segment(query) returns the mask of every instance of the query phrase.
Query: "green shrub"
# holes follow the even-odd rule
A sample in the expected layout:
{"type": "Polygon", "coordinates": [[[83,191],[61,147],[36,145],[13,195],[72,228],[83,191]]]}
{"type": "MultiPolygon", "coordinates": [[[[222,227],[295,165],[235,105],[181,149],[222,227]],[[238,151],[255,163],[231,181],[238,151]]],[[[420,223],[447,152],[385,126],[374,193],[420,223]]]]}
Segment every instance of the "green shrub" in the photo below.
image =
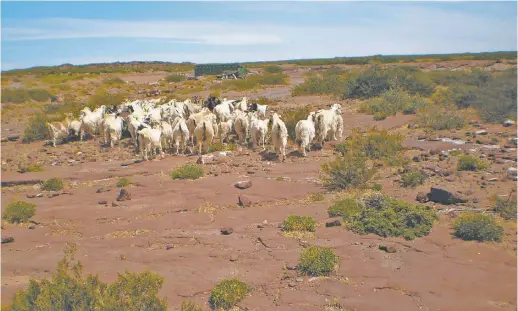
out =
{"type": "Polygon", "coordinates": [[[382,185],[378,183],[377,183],[372,186],[372,190],[377,191],[381,191],[382,189],[382,185]]]}
{"type": "Polygon", "coordinates": [[[331,274],[338,263],[339,257],[329,248],[317,246],[312,246],[302,250],[299,261],[298,269],[304,274],[312,276],[326,276],[331,274]]]}
{"type": "Polygon", "coordinates": [[[320,95],[328,94],[333,95],[340,95],[343,93],[345,78],[341,76],[331,75],[324,75],[323,77],[317,76],[312,76],[308,78],[302,83],[297,85],[292,88],[292,96],[320,95]]]}
{"type": "Polygon", "coordinates": [[[296,137],[295,128],[297,123],[301,120],[307,119],[311,110],[310,106],[303,106],[305,107],[300,107],[293,110],[284,111],[282,114],[282,118],[285,124],[288,131],[288,135],[291,140],[295,143],[296,137]]]}
{"type": "Polygon", "coordinates": [[[271,65],[264,68],[264,71],[268,73],[279,73],[283,71],[282,67],[281,67],[277,65],[271,65]]]}
{"type": "Polygon", "coordinates": [[[20,173],[33,172],[42,172],[45,170],[40,165],[36,164],[32,165],[30,165],[23,167],[21,167],[19,171],[20,173]]]}
{"type": "Polygon", "coordinates": [[[167,76],[166,76],[165,80],[168,82],[181,82],[185,80],[186,79],[185,76],[176,74],[172,74],[167,76]]]}
{"type": "Polygon", "coordinates": [[[369,168],[364,158],[360,156],[347,154],[343,157],[336,157],[334,161],[327,162],[321,165],[321,179],[325,187],[330,190],[344,190],[361,186],[368,182],[373,175],[375,171],[373,168],[369,168]]]}
{"type": "Polygon", "coordinates": [[[310,201],[314,202],[323,201],[325,198],[323,193],[321,192],[317,192],[315,193],[311,193],[308,198],[309,198],[310,201]]]}
{"type": "Polygon", "coordinates": [[[363,207],[358,215],[353,215],[349,223],[348,228],[354,232],[361,234],[373,233],[383,237],[387,237],[392,236],[397,237],[401,236],[408,240],[412,240],[418,237],[422,237],[428,235],[432,228],[433,222],[439,218],[434,211],[424,206],[410,204],[401,200],[378,194],[372,194],[363,199],[363,207]]]}
{"type": "Polygon", "coordinates": [[[421,127],[425,128],[429,128],[435,130],[439,130],[460,129],[465,126],[465,118],[462,112],[455,108],[450,106],[451,107],[431,107],[420,109],[417,113],[418,119],[418,123],[421,127]]]}
{"type": "Polygon", "coordinates": [[[517,200],[505,199],[498,197],[497,197],[493,207],[493,210],[506,220],[516,220],[517,218],[517,200]]]}
{"type": "Polygon", "coordinates": [[[27,288],[19,291],[15,294],[11,304],[2,309],[10,311],[25,310],[37,311],[50,310],[126,310],[130,311],[147,310],[167,310],[166,299],[161,300],[156,296],[163,284],[164,280],[161,276],[147,271],[139,274],[131,273],[119,274],[117,280],[111,284],[107,284],[100,281],[97,276],[90,275],[83,277],[81,263],[72,264],[76,250],[75,245],[65,248],[65,256],[58,264],[57,271],[51,278],[38,281],[31,279],[27,288]]]}
{"type": "Polygon", "coordinates": [[[250,290],[248,285],[234,278],[229,280],[223,280],[212,289],[211,294],[209,298],[209,304],[213,310],[218,309],[224,309],[226,310],[231,308],[244,299],[250,290]]]}
{"type": "Polygon", "coordinates": [[[357,154],[361,157],[366,157],[375,160],[381,160],[390,165],[400,164],[403,158],[401,153],[405,150],[402,145],[403,136],[390,134],[385,130],[381,130],[381,131],[373,129],[368,133],[364,135],[359,130],[355,129],[344,143],[338,144],[335,146],[335,150],[343,155],[350,154],[357,154]]]}
{"type": "Polygon", "coordinates": [[[2,218],[6,221],[10,223],[21,223],[26,222],[35,215],[36,207],[34,204],[29,203],[21,201],[16,201],[11,203],[10,203],[4,212],[2,218]]]}
{"type": "Polygon", "coordinates": [[[94,95],[90,96],[88,101],[87,106],[91,109],[104,105],[107,107],[110,107],[114,105],[117,106],[121,104],[126,98],[126,97],[123,93],[112,94],[103,89],[99,89],[94,95]]]}
{"type": "Polygon", "coordinates": [[[316,227],[316,222],[314,218],[310,216],[305,216],[289,215],[284,221],[282,227],[283,231],[290,232],[295,231],[302,232],[306,231],[307,232],[314,232],[316,227]]]}
{"type": "Polygon", "coordinates": [[[482,170],[488,167],[488,164],[476,156],[467,154],[469,155],[463,155],[458,158],[458,162],[457,169],[459,171],[477,171],[482,170]]]}
{"type": "Polygon", "coordinates": [[[179,167],[173,170],[172,174],[172,178],[175,179],[190,179],[194,180],[200,178],[204,175],[204,171],[202,167],[195,164],[186,164],[184,165],[179,167]]]}
{"type": "Polygon", "coordinates": [[[46,180],[41,186],[41,190],[48,191],[58,191],[62,189],[63,189],[64,185],[63,181],[57,178],[53,178],[46,180]]]}
{"type": "Polygon", "coordinates": [[[402,186],[405,187],[415,187],[423,184],[426,178],[426,176],[420,172],[418,171],[411,171],[413,172],[408,172],[402,175],[401,182],[402,186]]]}
{"type": "Polygon", "coordinates": [[[37,113],[29,119],[28,123],[25,128],[23,137],[22,142],[25,143],[47,139],[51,138],[50,137],[46,123],[54,121],[55,120],[50,119],[45,115],[41,113],[37,113]]]}
{"type": "Polygon", "coordinates": [[[112,86],[115,85],[120,85],[125,84],[125,81],[118,77],[113,77],[109,78],[103,79],[102,83],[108,85],[112,86]]]}
{"type": "Polygon", "coordinates": [[[180,311],[203,311],[203,308],[200,306],[191,301],[183,301],[181,307],[180,311]]]}
{"type": "Polygon", "coordinates": [[[1,92],[2,98],[2,103],[23,103],[32,100],[39,102],[45,102],[49,100],[54,101],[56,100],[56,97],[48,92],[47,90],[41,89],[31,89],[17,88],[15,89],[3,88],[1,92]]]}
{"type": "Polygon", "coordinates": [[[467,241],[475,240],[480,242],[487,241],[501,241],[504,231],[503,227],[496,223],[492,217],[488,215],[477,213],[464,213],[456,219],[454,226],[454,235],[457,237],[467,241]]]}
{"type": "Polygon", "coordinates": [[[355,77],[352,77],[346,81],[345,87],[345,91],[343,94],[343,98],[367,98],[379,96],[390,88],[390,84],[389,79],[385,71],[377,67],[373,67],[365,70],[355,77]]]}
{"type": "Polygon", "coordinates": [[[340,216],[344,218],[344,220],[348,220],[352,218],[352,216],[359,214],[362,208],[360,204],[354,199],[350,198],[345,198],[347,199],[340,200],[336,202],[328,208],[328,213],[329,217],[335,217],[340,216]]]}
{"type": "Polygon", "coordinates": [[[131,184],[131,181],[127,178],[124,177],[119,179],[116,186],[119,188],[125,187],[131,184]]]}
{"type": "Polygon", "coordinates": [[[399,112],[402,112],[406,114],[414,114],[420,108],[428,106],[429,104],[425,99],[415,95],[410,95],[406,92],[394,89],[389,89],[378,97],[368,100],[361,105],[360,111],[369,114],[373,114],[375,119],[380,120],[384,119],[388,116],[395,115],[399,112]]]}

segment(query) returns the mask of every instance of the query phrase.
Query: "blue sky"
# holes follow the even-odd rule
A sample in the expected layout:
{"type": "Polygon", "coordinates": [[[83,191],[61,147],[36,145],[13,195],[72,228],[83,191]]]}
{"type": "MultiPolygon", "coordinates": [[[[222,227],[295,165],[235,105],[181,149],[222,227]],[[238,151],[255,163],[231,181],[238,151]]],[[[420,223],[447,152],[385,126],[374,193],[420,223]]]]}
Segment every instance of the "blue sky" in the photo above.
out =
{"type": "Polygon", "coordinates": [[[517,50],[517,1],[495,2],[369,2],[213,2],[92,2],[57,2],[1,1],[2,31],[1,47],[2,57],[2,70],[68,63],[77,64],[122,61],[189,61],[197,63],[259,61],[306,58],[320,58],[342,56],[362,56],[378,54],[415,54],[502,51],[517,50]]]}

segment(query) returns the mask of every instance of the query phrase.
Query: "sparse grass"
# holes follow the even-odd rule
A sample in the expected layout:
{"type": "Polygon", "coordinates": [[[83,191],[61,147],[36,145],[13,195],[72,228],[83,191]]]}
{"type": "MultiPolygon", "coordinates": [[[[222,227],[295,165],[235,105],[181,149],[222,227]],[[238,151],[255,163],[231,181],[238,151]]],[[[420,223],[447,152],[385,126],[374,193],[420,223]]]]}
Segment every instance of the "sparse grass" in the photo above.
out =
{"type": "Polygon", "coordinates": [[[347,221],[353,217],[351,216],[358,215],[361,211],[362,207],[355,199],[351,198],[346,198],[336,202],[328,208],[328,213],[329,217],[334,217],[341,216],[347,221]]]}
{"type": "Polygon", "coordinates": [[[20,168],[20,173],[33,172],[42,172],[44,171],[43,167],[42,167],[38,164],[35,164],[26,166],[20,168]]]}
{"type": "Polygon", "coordinates": [[[501,242],[504,231],[503,227],[496,223],[494,219],[489,215],[477,213],[464,213],[456,219],[454,226],[454,235],[459,238],[468,241],[476,240],[481,242],[486,241],[492,241],[501,242]]]}
{"type": "Polygon", "coordinates": [[[303,274],[313,276],[325,276],[330,275],[334,271],[335,267],[338,263],[339,258],[330,248],[317,246],[312,246],[302,250],[299,261],[299,269],[303,274]]]}
{"type": "Polygon", "coordinates": [[[382,190],[382,185],[378,183],[377,183],[372,186],[372,190],[377,191],[378,191],[378,192],[382,190]]]}
{"type": "Polygon", "coordinates": [[[209,153],[219,151],[233,151],[237,150],[237,145],[231,143],[223,144],[219,141],[217,141],[210,146],[208,150],[209,153]]]}
{"type": "Polygon", "coordinates": [[[232,79],[224,80],[222,83],[214,85],[212,88],[217,89],[215,90],[221,89],[229,91],[232,90],[240,91],[249,90],[261,87],[265,87],[279,85],[283,85],[287,84],[287,75],[281,73],[279,74],[271,74],[257,75],[249,76],[243,79],[238,79],[236,80],[232,79]]]}
{"type": "Polygon", "coordinates": [[[488,164],[476,156],[467,154],[469,155],[463,155],[459,157],[458,161],[457,170],[460,171],[477,171],[485,169],[489,166],[488,164]]]}
{"type": "Polygon", "coordinates": [[[103,79],[102,83],[106,85],[111,86],[123,85],[126,83],[121,78],[117,77],[110,77],[112,78],[107,78],[103,79]]]}
{"type": "Polygon", "coordinates": [[[373,233],[382,237],[401,236],[408,240],[412,240],[418,237],[427,236],[431,231],[434,221],[438,220],[438,216],[432,209],[425,206],[411,204],[404,201],[377,193],[373,193],[368,195],[361,200],[362,207],[360,213],[351,217],[347,227],[354,232],[361,234],[373,233]]]}
{"type": "Polygon", "coordinates": [[[508,199],[504,199],[499,197],[496,197],[493,207],[493,210],[500,215],[503,219],[508,220],[516,220],[517,218],[517,201],[509,198],[508,199]]]}
{"type": "Polygon", "coordinates": [[[3,220],[12,223],[22,223],[26,222],[35,215],[36,207],[34,204],[29,203],[21,201],[15,201],[11,202],[5,210],[2,216],[3,220]]]}
{"type": "Polygon", "coordinates": [[[283,231],[288,232],[298,231],[299,232],[314,232],[316,227],[316,222],[314,218],[309,216],[305,216],[289,215],[284,221],[282,225],[283,231]]]}
{"type": "Polygon", "coordinates": [[[406,173],[402,175],[401,181],[401,185],[404,187],[412,187],[412,188],[423,184],[426,178],[426,176],[420,172],[418,171],[412,171],[406,173]]]}
{"type": "Polygon", "coordinates": [[[267,66],[264,68],[264,72],[271,73],[279,73],[283,71],[282,67],[281,67],[277,65],[269,65],[271,66],[267,66]]]}
{"type": "Polygon", "coordinates": [[[181,305],[180,311],[203,311],[203,308],[200,306],[191,301],[183,301],[181,305]]]}
{"type": "Polygon", "coordinates": [[[213,310],[217,310],[222,309],[227,310],[231,308],[244,299],[246,295],[251,291],[247,284],[239,280],[234,278],[235,279],[224,280],[219,283],[212,289],[211,294],[209,298],[209,304],[213,310]]]}
{"type": "Polygon", "coordinates": [[[172,174],[172,178],[175,179],[189,179],[193,180],[198,179],[204,176],[204,171],[202,167],[198,165],[194,164],[186,164],[184,165],[179,167],[173,170],[172,174]]]}
{"type": "Polygon", "coordinates": [[[130,179],[129,179],[125,177],[121,178],[120,178],[117,183],[116,186],[119,188],[125,187],[130,185],[131,183],[130,179]]]}
{"type": "Polygon", "coordinates": [[[322,192],[319,192],[315,193],[311,193],[308,197],[309,200],[313,202],[317,202],[322,201],[325,199],[324,194],[322,192]]]}
{"type": "Polygon", "coordinates": [[[40,113],[37,113],[31,117],[28,122],[26,126],[24,131],[24,135],[22,141],[24,143],[28,143],[34,141],[42,140],[50,138],[46,124],[46,122],[51,122],[56,120],[51,118],[44,114],[40,113]]]}
{"type": "Polygon", "coordinates": [[[58,191],[63,189],[64,185],[63,181],[60,179],[56,178],[52,178],[47,180],[41,185],[41,190],[48,191],[58,191]]]}
{"type": "Polygon", "coordinates": [[[32,100],[39,102],[55,101],[56,97],[48,92],[47,90],[41,89],[31,89],[19,88],[15,89],[3,88],[1,92],[2,98],[2,103],[24,103],[32,100]]]}
{"type": "Polygon", "coordinates": [[[293,87],[291,92],[292,96],[320,95],[327,94],[338,96],[342,95],[344,87],[345,81],[345,77],[340,75],[328,74],[329,75],[324,74],[323,76],[311,76],[305,79],[304,83],[297,85],[293,87]]]}
{"type": "Polygon", "coordinates": [[[117,280],[110,284],[103,283],[98,277],[91,274],[84,277],[82,271],[82,264],[79,262],[72,264],[76,250],[75,244],[66,248],[64,258],[58,263],[57,271],[51,278],[38,281],[30,278],[28,288],[16,292],[10,305],[1,308],[4,310],[12,311],[19,310],[126,310],[130,311],[147,310],[166,311],[167,307],[166,299],[160,299],[157,294],[163,285],[164,278],[155,273],[146,271],[139,274],[127,272],[118,275],[117,280]]]}
{"type": "Polygon", "coordinates": [[[428,101],[419,96],[411,95],[406,92],[394,89],[390,89],[382,94],[378,97],[365,101],[360,107],[360,112],[374,115],[374,118],[381,120],[386,118],[387,116],[394,115],[399,112],[402,112],[406,114],[414,114],[419,109],[428,105],[429,105],[428,101]]]}

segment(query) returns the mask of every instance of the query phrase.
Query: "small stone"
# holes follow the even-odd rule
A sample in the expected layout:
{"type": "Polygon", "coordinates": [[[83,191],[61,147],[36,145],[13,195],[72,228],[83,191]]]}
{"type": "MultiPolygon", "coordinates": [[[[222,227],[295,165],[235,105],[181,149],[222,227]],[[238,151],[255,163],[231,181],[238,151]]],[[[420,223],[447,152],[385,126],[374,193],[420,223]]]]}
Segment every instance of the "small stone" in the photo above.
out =
{"type": "Polygon", "coordinates": [[[330,227],[341,226],[341,222],[338,220],[333,220],[335,221],[330,221],[326,222],[326,227],[330,227]]]}
{"type": "Polygon", "coordinates": [[[498,178],[491,178],[487,180],[490,182],[494,182],[498,180],[498,178]]]}
{"type": "Polygon", "coordinates": [[[232,262],[234,262],[238,260],[238,255],[236,254],[231,254],[229,260],[232,262]]]}
{"type": "Polygon", "coordinates": [[[36,228],[37,227],[33,224],[32,224],[28,226],[28,229],[32,230],[36,228]]]}
{"type": "Polygon", "coordinates": [[[107,201],[99,201],[98,204],[101,205],[106,205],[107,203],[107,201]]]}
{"type": "Polygon", "coordinates": [[[98,189],[97,188],[96,193],[99,193],[111,191],[111,189],[107,188],[103,188],[103,187],[98,189]]]}
{"type": "Polygon", "coordinates": [[[292,282],[289,282],[288,286],[294,288],[292,287],[296,287],[296,283],[292,282]]]}
{"type": "Polygon", "coordinates": [[[420,162],[421,160],[419,156],[414,156],[412,160],[415,162],[420,162]]]}
{"type": "Polygon", "coordinates": [[[48,198],[52,198],[56,197],[60,195],[60,193],[52,193],[48,195],[48,198]]]}
{"type": "Polygon", "coordinates": [[[397,249],[393,246],[385,246],[381,245],[380,244],[379,249],[388,253],[396,253],[397,251],[397,249]]]}
{"type": "Polygon", "coordinates": [[[252,202],[250,198],[244,195],[239,195],[238,200],[238,205],[242,207],[247,207],[252,205],[252,202]]]}
{"type": "Polygon", "coordinates": [[[300,283],[301,282],[303,282],[303,278],[299,277],[298,278],[297,276],[296,281],[300,283]]]}
{"type": "Polygon", "coordinates": [[[416,197],[416,200],[421,203],[425,203],[429,201],[428,195],[423,192],[419,192],[416,197]]]}
{"type": "Polygon", "coordinates": [[[286,265],[286,269],[289,270],[294,271],[292,270],[296,270],[298,269],[297,265],[296,265],[290,264],[292,265],[286,265]]]}
{"type": "Polygon", "coordinates": [[[252,181],[250,180],[246,180],[248,181],[240,181],[235,183],[234,186],[239,189],[247,189],[251,187],[252,185],[252,181]]]}
{"type": "Polygon", "coordinates": [[[229,235],[233,233],[233,229],[229,227],[230,228],[222,228],[220,231],[222,235],[229,235]]]}
{"type": "Polygon", "coordinates": [[[507,121],[506,119],[503,123],[503,125],[504,127],[508,127],[513,125],[516,123],[512,120],[508,119],[507,121]]]}
{"type": "Polygon", "coordinates": [[[116,207],[119,206],[117,203],[112,201],[112,205],[111,203],[112,207],[116,207]]]}
{"type": "Polygon", "coordinates": [[[14,238],[12,237],[5,237],[7,238],[2,238],[1,243],[1,244],[5,244],[14,242],[14,238]]]}
{"type": "Polygon", "coordinates": [[[488,131],[486,130],[478,130],[480,131],[476,131],[475,134],[478,135],[487,135],[488,133],[488,131]]]}
{"type": "Polygon", "coordinates": [[[171,245],[167,245],[166,248],[166,250],[169,250],[174,248],[175,247],[171,245]]]}
{"type": "Polygon", "coordinates": [[[33,194],[27,194],[26,197],[29,198],[34,198],[37,196],[33,194]]]}
{"type": "Polygon", "coordinates": [[[118,201],[122,201],[131,200],[131,195],[127,190],[123,188],[120,192],[119,195],[116,200],[118,201]]]}

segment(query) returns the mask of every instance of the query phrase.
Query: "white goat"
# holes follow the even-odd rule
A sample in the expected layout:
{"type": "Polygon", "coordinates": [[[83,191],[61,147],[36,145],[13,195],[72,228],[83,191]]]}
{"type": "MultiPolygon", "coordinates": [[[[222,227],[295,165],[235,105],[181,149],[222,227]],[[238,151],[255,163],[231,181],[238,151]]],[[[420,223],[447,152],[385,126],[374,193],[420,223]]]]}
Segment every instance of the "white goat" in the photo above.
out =
{"type": "Polygon", "coordinates": [[[224,143],[228,138],[232,131],[233,127],[234,120],[231,118],[226,121],[220,123],[219,136],[222,144],[223,143],[224,143]]]}
{"type": "Polygon", "coordinates": [[[77,120],[72,120],[74,121],[71,121],[69,126],[68,129],[68,136],[75,136],[79,137],[81,128],[81,122],[77,120]]]}
{"type": "Polygon", "coordinates": [[[216,124],[216,117],[213,115],[207,115],[197,124],[194,130],[194,134],[196,138],[197,142],[198,150],[198,154],[202,155],[202,146],[205,153],[207,153],[210,145],[211,145],[213,140],[215,136],[214,127],[215,122],[216,124]]]}
{"type": "Polygon", "coordinates": [[[69,133],[70,119],[73,115],[69,113],[65,113],[65,118],[62,122],[58,122],[46,123],[49,134],[51,138],[53,147],[56,147],[56,144],[57,140],[63,140],[67,138],[69,133]]]}
{"type": "Polygon", "coordinates": [[[176,147],[176,154],[177,156],[180,152],[183,154],[185,150],[186,143],[189,138],[189,132],[185,119],[181,118],[174,119],[173,124],[173,141],[176,147]]]}
{"type": "Polygon", "coordinates": [[[326,110],[320,110],[315,113],[315,126],[317,142],[323,147],[325,140],[337,140],[336,136],[339,130],[339,126],[343,127],[343,121],[341,122],[338,117],[341,111],[340,106],[341,105],[335,104],[330,109],[326,110]]]}
{"type": "Polygon", "coordinates": [[[113,148],[115,143],[121,139],[122,133],[122,118],[117,115],[119,114],[106,114],[101,124],[101,130],[103,131],[106,145],[110,145],[111,148],[113,148]]]}
{"type": "Polygon", "coordinates": [[[165,121],[161,121],[160,126],[161,131],[162,135],[162,140],[165,141],[164,150],[167,146],[168,149],[172,149],[173,143],[173,129],[170,123],[169,123],[165,121]]]}
{"type": "Polygon", "coordinates": [[[216,114],[218,123],[219,122],[224,122],[230,119],[231,115],[234,110],[234,107],[231,101],[225,100],[220,104],[218,105],[214,108],[214,113],[216,114]]]}
{"type": "MultiPolygon", "coordinates": [[[[210,115],[215,116],[209,109],[205,107],[201,111],[190,116],[187,120],[187,124],[190,135],[191,142],[194,146],[194,137],[195,139],[194,131],[196,127],[204,118],[206,116],[210,115]]],[[[218,127],[216,122],[214,122],[213,126],[213,130],[216,136],[218,131],[218,127]]]]}
{"type": "Polygon", "coordinates": [[[148,160],[148,154],[155,154],[155,151],[158,147],[158,151],[163,158],[163,154],[161,140],[161,133],[160,129],[156,129],[142,126],[141,124],[137,130],[139,144],[139,148],[142,156],[144,160],[148,160]]]}
{"type": "Polygon", "coordinates": [[[287,144],[288,132],[285,123],[281,120],[279,115],[275,112],[272,117],[272,125],[271,136],[274,147],[276,154],[280,157],[283,162],[286,156],[286,148],[287,144]]]}
{"type": "Polygon", "coordinates": [[[80,113],[81,128],[80,133],[80,139],[82,142],[85,131],[89,136],[94,137],[99,131],[105,112],[106,107],[104,105],[92,111],[88,108],[84,108],[80,113]]]}
{"type": "Polygon", "coordinates": [[[260,141],[262,144],[263,152],[265,149],[265,142],[268,130],[269,119],[261,120],[257,118],[257,112],[251,113],[249,118],[250,124],[250,132],[252,143],[252,147],[254,150],[260,141]]]}
{"type": "Polygon", "coordinates": [[[236,133],[238,137],[239,143],[242,144],[246,143],[246,141],[249,135],[249,119],[247,115],[239,110],[236,110],[235,113],[234,128],[236,133]]]}
{"type": "Polygon", "coordinates": [[[315,129],[314,118],[315,112],[311,112],[306,120],[302,120],[298,121],[295,128],[296,138],[296,142],[301,149],[303,157],[307,157],[306,149],[311,152],[311,143],[315,137],[315,129]]]}

